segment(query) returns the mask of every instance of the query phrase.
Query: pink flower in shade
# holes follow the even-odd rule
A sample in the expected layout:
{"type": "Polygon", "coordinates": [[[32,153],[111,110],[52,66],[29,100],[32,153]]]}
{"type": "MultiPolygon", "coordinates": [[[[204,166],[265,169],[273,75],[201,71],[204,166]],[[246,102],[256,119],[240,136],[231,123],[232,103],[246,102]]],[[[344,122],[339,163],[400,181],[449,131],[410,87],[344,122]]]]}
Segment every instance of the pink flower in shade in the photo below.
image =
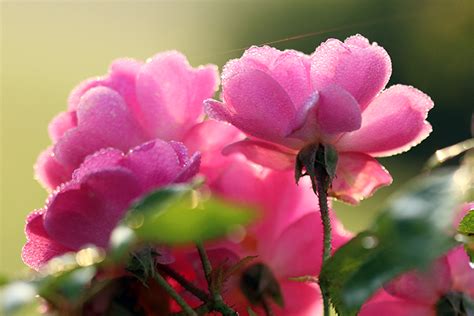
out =
{"type": "MultiPolygon", "coordinates": [[[[455,309],[463,308],[452,304],[459,300],[462,295],[474,302],[474,268],[462,245],[458,246],[434,262],[428,270],[423,272],[412,271],[401,276],[391,282],[375,295],[363,306],[359,315],[366,316],[390,315],[397,316],[430,316],[445,315],[439,312],[441,308],[446,314],[446,308],[452,312],[447,315],[467,315],[458,310],[459,314],[454,313],[455,309]]],[[[460,221],[469,210],[474,209],[474,202],[464,204],[455,220],[454,226],[456,229],[460,221]]]]}
{"type": "Polygon", "coordinates": [[[299,151],[307,145],[329,144],[336,148],[339,158],[335,179],[332,186],[332,195],[352,204],[372,194],[380,186],[391,184],[392,177],[374,158],[394,155],[405,151],[422,141],[431,132],[431,127],[425,119],[433,103],[427,95],[410,86],[396,85],[384,90],[391,73],[390,58],[384,49],[360,35],[355,35],[342,42],[333,38],[321,44],[310,56],[292,50],[281,51],[267,46],[249,48],[241,58],[230,61],[225,65],[222,75],[222,102],[205,100],[206,112],[213,118],[231,123],[247,134],[247,139],[236,142],[224,149],[224,153],[238,151],[262,165],[277,169],[287,169],[295,167],[295,159],[299,151]]]}
{"type": "Polygon", "coordinates": [[[35,169],[38,180],[48,188],[53,189],[60,184],[69,180],[73,172],[87,156],[103,148],[115,148],[125,152],[147,141],[157,139],[181,141],[192,126],[203,119],[203,100],[212,96],[218,87],[217,66],[209,65],[193,68],[188,63],[184,55],[174,51],[156,54],[145,63],[130,59],[119,59],[113,62],[106,76],[86,80],[73,90],[69,98],[68,110],[55,117],[49,125],[49,134],[54,144],[39,156],[35,169]]]}
{"type": "MultiPolygon", "coordinates": [[[[400,277],[385,287],[385,291],[381,291],[377,294],[363,306],[359,315],[364,316],[377,316],[381,315],[402,316],[435,316],[440,315],[436,310],[442,308],[442,304],[449,304],[456,301],[456,296],[463,295],[474,301],[474,269],[469,263],[469,259],[462,246],[460,246],[449,252],[448,254],[437,260],[429,270],[425,272],[410,272],[400,277]]],[[[454,307],[449,306],[454,316],[454,307]]]]}
{"type": "Polygon", "coordinates": [[[23,249],[22,256],[25,263],[34,269],[38,269],[52,258],[70,251],[76,251],[88,244],[93,244],[100,247],[107,247],[111,231],[123,217],[132,201],[153,190],[172,183],[185,182],[195,175],[199,168],[199,153],[189,157],[183,144],[176,142],[167,142],[160,140],[154,140],[141,145],[133,149],[126,154],[117,149],[111,148],[101,150],[87,157],[80,167],[73,172],[72,179],[59,187],[49,198],[44,208],[31,213],[27,219],[26,230],[27,242],[23,249]]]}
{"type": "MultiPolygon", "coordinates": [[[[322,261],[322,241],[323,235],[320,214],[309,179],[302,179],[301,186],[295,186],[292,171],[276,171],[253,163],[239,153],[224,157],[219,153],[225,145],[242,136],[236,128],[226,123],[214,121],[206,121],[194,127],[190,137],[184,142],[202,153],[201,173],[207,177],[207,184],[213,194],[234,202],[238,202],[255,206],[260,215],[258,222],[246,230],[242,240],[226,241],[218,241],[208,247],[208,253],[215,268],[222,265],[228,266],[247,256],[259,256],[248,264],[262,263],[269,267],[280,284],[285,302],[285,307],[272,306],[277,315],[322,315],[322,301],[317,283],[292,281],[288,278],[308,275],[318,276],[322,261]],[[211,139],[206,135],[217,135],[211,139]]],[[[178,257],[173,267],[205,290],[205,282],[198,256],[194,251],[178,257]]],[[[242,315],[247,315],[247,308],[250,304],[239,289],[239,283],[242,277],[241,272],[229,280],[224,289],[224,300],[242,315]]],[[[333,229],[333,245],[335,250],[352,236],[343,229],[335,215],[331,214],[333,229]]],[[[191,295],[183,294],[194,304],[199,305],[199,301],[191,299],[191,295]]],[[[254,307],[258,314],[264,315],[260,307],[254,307]]]]}

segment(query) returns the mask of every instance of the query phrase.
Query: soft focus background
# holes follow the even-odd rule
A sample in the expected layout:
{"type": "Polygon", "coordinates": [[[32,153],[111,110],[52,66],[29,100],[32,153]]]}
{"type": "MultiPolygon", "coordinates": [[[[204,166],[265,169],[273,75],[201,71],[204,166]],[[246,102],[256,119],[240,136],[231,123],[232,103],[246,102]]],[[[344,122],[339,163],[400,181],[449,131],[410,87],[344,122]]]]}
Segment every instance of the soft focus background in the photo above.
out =
{"type": "Polygon", "coordinates": [[[362,0],[292,1],[92,1],[5,1],[1,2],[1,144],[0,272],[18,276],[27,271],[20,259],[20,252],[25,239],[23,231],[25,217],[31,210],[42,207],[48,193],[33,179],[33,165],[39,152],[50,144],[47,134],[47,124],[55,114],[65,109],[68,92],[83,79],[106,73],[110,61],[122,55],[144,60],[160,51],[174,49],[184,52],[192,64],[214,63],[221,66],[229,59],[239,57],[249,45],[277,41],[273,45],[281,49],[290,48],[311,53],[320,42],[332,36],[341,39],[358,32],[384,47],[392,57],[393,73],[390,84],[401,83],[412,85],[429,94],[437,104],[428,117],[435,130],[428,139],[411,151],[402,155],[382,160],[394,177],[394,183],[357,207],[335,203],[336,210],[348,229],[359,230],[365,227],[380,208],[383,200],[391,191],[419,172],[425,160],[437,149],[468,138],[472,111],[472,88],[474,72],[473,57],[474,4],[473,0],[433,1],[362,0]]]}

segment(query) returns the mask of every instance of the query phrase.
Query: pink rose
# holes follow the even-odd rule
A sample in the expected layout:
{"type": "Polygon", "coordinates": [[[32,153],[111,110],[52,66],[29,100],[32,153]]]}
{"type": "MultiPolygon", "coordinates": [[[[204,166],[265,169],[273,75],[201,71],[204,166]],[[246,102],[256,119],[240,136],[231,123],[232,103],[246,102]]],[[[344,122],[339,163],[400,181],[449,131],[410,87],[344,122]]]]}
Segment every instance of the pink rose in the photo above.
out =
{"type": "MultiPolygon", "coordinates": [[[[232,237],[228,240],[215,241],[207,247],[208,254],[214,267],[228,266],[247,256],[258,256],[226,283],[223,293],[225,301],[243,315],[247,315],[246,307],[250,304],[245,298],[239,286],[246,269],[257,263],[263,263],[272,271],[282,290],[285,307],[272,306],[277,315],[318,315],[322,313],[322,301],[318,284],[313,282],[300,282],[289,280],[290,277],[307,276],[318,276],[322,262],[322,241],[323,235],[320,214],[309,179],[303,179],[299,186],[294,185],[293,173],[289,171],[276,171],[250,162],[242,155],[236,154],[225,157],[218,154],[222,148],[237,136],[242,136],[234,127],[221,122],[207,121],[195,127],[191,143],[202,151],[203,159],[202,174],[208,177],[208,186],[213,194],[234,202],[254,205],[259,215],[259,220],[245,231],[244,235],[232,237]],[[218,138],[209,138],[205,135],[218,135],[218,138]]],[[[198,254],[193,251],[176,256],[177,260],[172,266],[194,283],[205,289],[206,285],[198,254]]],[[[337,249],[352,236],[345,230],[335,216],[331,214],[333,229],[333,249],[337,249]]],[[[200,302],[185,292],[181,292],[193,306],[198,306],[200,302]]],[[[253,309],[260,315],[264,315],[262,308],[254,305],[253,309]]]]}
{"type": "Polygon", "coordinates": [[[474,301],[474,269],[470,266],[469,259],[462,246],[460,246],[451,251],[446,255],[436,261],[428,271],[422,272],[412,272],[405,274],[389,284],[385,287],[385,291],[381,291],[377,294],[363,306],[359,315],[364,316],[392,315],[395,316],[434,316],[444,314],[437,313],[437,309],[442,309],[446,312],[450,310],[453,316],[455,310],[459,308],[455,303],[463,294],[469,299],[474,301]]]}
{"type": "Polygon", "coordinates": [[[203,119],[203,100],[212,96],[218,85],[217,68],[213,65],[202,66],[195,69],[190,66],[183,55],[174,51],[156,54],[145,63],[130,59],[118,59],[112,63],[108,75],[87,80],[74,89],[70,95],[68,111],[59,114],[49,125],[49,134],[54,144],[40,155],[35,168],[37,177],[43,185],[51,189],[70,179],[73,171],[81,164],[85,157],[103,148],[115,148],[125,152],[145,142],[158,138],[165,140],[181,141],[192,126],[203,119]]]}
{"type": "MultiPolygon", "coordinates": [[[[465,315],[462,310],[462,305],[458,305],[463,294],[467,299],[474,301],[474,268],[462,245],[458,246],[437,260],[425,271],[414,271],[406,273],[389,283],[363,306],[359,315],[364,316],[390,315],[397,316],[420,316],[457,315],[456,311],[461,315],[465,315]]],[[[456,229],[460,221],[469,210],[474,209],[474,202],[463,204],[452,226],[456,229]]]]}
{"type": "Polygon", "coordinates": [[[307,145],[316,144],[331,145],[336,148],[339,158],[335,179],[332,186],[332,195],[354,204],[368,196],[381,186],[391,184],[392,176],[373,158],[393,155],[403,152],[422,141],[431,131],[431,125],[425,120],[434,103],[426,94],[410,86],[396,85],[384,90],[391,73],[391,61],[385,50],[376,44],[371,44],[362,35],[355,35],[342,42],[335,39],[330,39],[317,48],[310,56],[291,50],[282,51],[266,46],[249,48],[241,58],[230,61],[225,65],[222,75],[222,102],[205,100],[206,112],[215,119],[229,122],[243,131],[249,137],[225,148],[224,153],[238,151],[262,165],[282,170],[294,167],[297,153],[307,145]]]}
{"type": "Polygon", "coordinates": [[[141,145],[133,149],[126,154],[117,149],[110,148],[101,150],[87,157],[80,167],[73,172],[72,179],[59,187],[49,198],[44,209],[32,212],[27,219],[26,230],[27,242],[22,251],[22,257],[25,263],[34,269],[38,269],[50,259],[69,251],[76,251],[88,244],[93,244],[100,247],[107,247],[111,231],[123,217],[130,205],[134,200],[155,189],[173,183],[186,182],[197,173],[199,166],[199,154],[195,154],[190,159],[183,144],[175,142],[167,142],[160,140],[154,140],[141,145]]]}

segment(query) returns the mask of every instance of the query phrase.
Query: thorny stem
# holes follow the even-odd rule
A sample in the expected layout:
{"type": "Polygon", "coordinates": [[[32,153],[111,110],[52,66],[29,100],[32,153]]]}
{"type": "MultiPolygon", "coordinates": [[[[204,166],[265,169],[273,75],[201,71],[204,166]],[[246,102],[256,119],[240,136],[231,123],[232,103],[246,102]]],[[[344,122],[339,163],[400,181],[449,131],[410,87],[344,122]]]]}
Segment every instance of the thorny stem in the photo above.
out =
{"type": "Polygon", "coordinates": [[[212,267],[210,261],[204,248],[202,243],[197,241],[196,245],[202,264],[205,275],[209,288],[209,292],[213,295],[213,290],[211,284],[212,280],[211,279],[212,267]]]}
{"type": "Polygon", "coordinates": [[[211,295],[211,300],[212,301],[208,302],[209,308],[212,312],[212,310],[220,312],[224,316],[238,316],[238,314],[231,308],[225,304],[222,297],[215,286],[213,286],[212,282],[212,267],[209,259],[202,243],[198,242],[196,244],[202,264],[205,275],[208,285],[209,291],[211,295]]]}
{"type": "Polygon", "coordinates": [[[186,301],[180,296],[166,280],[166,279],[162,277],[159,273],[155,273],[154,277],[155,279],[162,288],[175,300],[185,313],[186,315],[191,316],[198,316],[198,314],[194,311],[192,307],[188,305],[186,301]]]}
{"type": "MultiPolygon", "coordinates": [[[[316,178],[312,181],[316,181],[317,194],[323,227],[323,266],[330,257],[331,255],[331,224],[330,220],[329,213],[326,184],[328,180],[328,176],[325,169],[317,165],[316,168],[316,178]]],[[[319,277],[319,283],[323,300],[324,312],[323,316],[329,316],[329,305],[328,280],[319,277]]]]}
{"type": "Polygon", "coordinates": [[[159,265],[159,270],[173,279],[177,282],[185,289],[203,302],[208,302],[211,298],[209,294],[197,287],[193,284],[187,280],[180,274],[171,268],[167,265],[159,265]]]}

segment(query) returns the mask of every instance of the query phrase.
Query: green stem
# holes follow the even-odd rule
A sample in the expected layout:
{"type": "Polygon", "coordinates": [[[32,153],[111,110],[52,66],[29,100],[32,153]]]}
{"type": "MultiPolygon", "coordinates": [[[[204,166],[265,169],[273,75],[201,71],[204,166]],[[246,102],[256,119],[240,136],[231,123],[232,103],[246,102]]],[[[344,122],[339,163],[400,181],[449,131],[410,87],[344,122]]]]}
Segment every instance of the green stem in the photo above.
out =
{"type": "Polygon", "coordinates": [[[174,270],[172,269],[167,265],[159,265],[159,270],[176,281],[177,282],[185,289],[196,297],[203,302],[208,302],[211,298],[209,294],[197,287],[193,284],[187,280],[180,274],[174,270]]]}
{"type": "MultiPolygon", "coordinates": [[[[316,175],[316,182],[317,193],[322,222],[323,228],[323,266],[330,257],[332,248],[331,243],[331,225],[329,213],[326,185],[327,180],[328,176],[326,172],[323,168],[316,168],[319,169],[316,175]]],[[[330,307],[328,288],[328,280],[322,279],[320,276],[319,283],[323,300],[324,316],[329,316],[329,305],[330,307]]]]}
{"type": "Polygon", "coordinates": [[[212,267],[208,256],[202,243],[198,241],[196,244],[202,264],[206,279],[208,283],[209,292],[210,292],[212,299],[210,303],[210,310],[216,311],[220,312],[223,316],[238,316],[238,313],[231,308],[225,304],[221,295],[218,291],[217,287],[213,286],[212,281],[212,267]]]}
{"type": "Polygon", "coordinates": [[[198,316],[198,314],[194,311],[192,307],[188,305],[186,301],[180,296],[159,273],[155,273],[154,277],[155,279],[162,288],[170,295],[188,316],[198,316]]]}
{"type": "Polygon", "coordinates": [[[211,285],[212,283],[211,275],[212,271],[212,267],[209,259],[202,243],[197,241],[196,245],[202,264],[205,275],[205,277],[207,281],[211,295],[213,295],[215,291],[213,290],[211,285]]]}

